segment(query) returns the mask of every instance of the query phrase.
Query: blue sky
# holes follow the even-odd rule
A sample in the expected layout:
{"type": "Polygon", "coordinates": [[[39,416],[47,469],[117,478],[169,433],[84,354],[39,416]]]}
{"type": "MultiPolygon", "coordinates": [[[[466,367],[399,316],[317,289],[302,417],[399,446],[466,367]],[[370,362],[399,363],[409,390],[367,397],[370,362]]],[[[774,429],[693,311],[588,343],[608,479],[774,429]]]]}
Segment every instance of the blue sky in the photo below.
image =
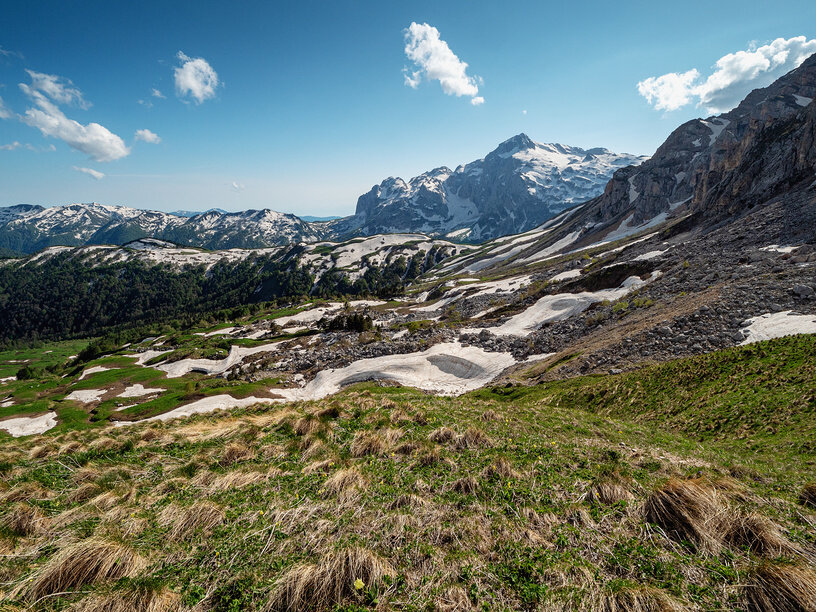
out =
{"type": "Polygon", "coordinates": [[[297,214],[351,214],[358,196],[387,176],[410,177],[439,165],[455,166],[483,156],[503,140],[523,131],[535,140],[649,155],[681,122],[700,115],[767,80],[790,63],[752,70],[754,59],[810,50],[816,33],[816,3],[811,1],[774,3],[744,1],[666,3],[644,2],[323,2],[38,2],[5,0],[0,28],[0,205],[31,203],[47,205],[94,201],[160,210],[222,208],[233,210],[267,207],[297,214]],[[712,93],[711,73],[732,80],[712,93]],[[741,50],[735,61],[718,69],[715,62],[741,50]],[[405,43],[413,41],[418,52],[410,58],[405,43]],[[406,41],[406,29],[415,24],[414,38],[406,41]]]}

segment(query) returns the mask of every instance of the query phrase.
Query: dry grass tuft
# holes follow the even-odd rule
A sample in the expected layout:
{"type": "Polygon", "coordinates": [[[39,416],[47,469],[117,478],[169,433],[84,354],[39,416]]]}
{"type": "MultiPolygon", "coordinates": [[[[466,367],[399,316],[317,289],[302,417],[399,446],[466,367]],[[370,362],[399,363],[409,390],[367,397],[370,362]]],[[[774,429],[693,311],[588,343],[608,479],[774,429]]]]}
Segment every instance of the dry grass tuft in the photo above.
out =
{"type": "Polygon", "coordinates": [[[209,493],[214,493],[231,489],[235,489],[242,488],[268,480],[268,474],[263,472],[253,471],[234,471],[219,477],[215,478],[208,488],[209,493]]]}
{"type": "Polygon", "coordinates": [[[354,468],[348,468],[339,470],[325,481],[324,488],[331,493],[336,494],[347,493],[365,487],[366,482],[362,474],[354,468]]]}
{"type": "Polygon", "coordinates": [[[744,596],[747,609],[752,612],[810,612],[816,610],[816,572],[809,568],[802,566],[764,563],[760,565],[749,575],[747,584],[744,588],[744,596]]]}
{"type": "Polygon", "coordinates": [[[165,588],[157,589],[139,585],[109,593],[92,594],[70,608],[70,612],[176,612],[182,609],[180,596],[165,588]]]}
{"type": "Polygon", "coordinates": [[[481,421],[485,422],[489,422],[501,420],[498,414],[493,409],[488,409],[482,413],[479,417],[481,421]]]}
{"type": "Polygon", "coordinates": [[[387,507],[391,510],[402,509],[406,509],[415,510],[426,506],[428,502],[424,498],[411,494],[404,494],[399,496],[389,503],[387,507]]]}
{"type": "Polygon", "coordinates": [[[154,440],[160,436],[161,434],[158,428],[154,427],[151,427],[146,429],[140,434],[139,438],[141,441],[148,442],[154,440]]]}
{"type": "Polygon", "coordinates": [[[713,487],[700,479],[682,480],[672,478],[648,497],[644,507],[646,520],[661,527],[668,536],[680,542],[689,542],[696,548],[705,552],[717,552],[721,545],[722,527],[724,523],[726,508],[722,499],[713,487]]]}
{"type": "Polygon", "coordinates": [[[101,493],[102,491],[101,487],[95,483],[91,482],[86,482],[70,493],[66,498],[69,503],[78,503],[86,501],[101,493]]]}
{"type": "Polygon", "coordinates": [[[812,508],[816,508],[816,482],[812,482],[805,485],[799,496],[799,502],[803,505],[812,508]]]}
{"type": "Polygon", "coordinates": [[[591,602],[590,609],[600,612],[679,612],[685,608],[660,590],[649,588],[626,588],[613,593],[606,592],[600,593],[591,602]]]}
{"type": "Polygon", "coordinates": [[[296,434],[301,436],[314,433],[322,428],[322,424],[318,417],[312,414],[307,414],[300,418],[294,423],[293,428],[296,434]]]}
{"type": "Polygon", "coordinates": [[[372,455],[380,455],[384,453],[387,447],[386,441],[378,433],[365,431],[360,431],[356,433],[349,447],[351,455],[356,458],[372,455]]]}
{"type": "Polygon", "coordinates": [[[8,511],[0,520],[0,525],[12,533],[19,536],[27,536],[42,532],[45,527],[45,517],[39,509],[25,503],[17,502],[12,505],[8,511]]]}
{"type": "Polygon", "coordinates": [[[38,483],[30,482],[25,482],[10,489],[0,497],[0,501],[7,503],[45,499],[49,497],[49,492],[38,483]]]}
{"type": "Polygon", "coordinates": [[[727,532],[726,537],[730,543],[736,546],[743,546],[748,548],[754,553],[770,557],[775,557],[785,555],[792,556],[803,552],[800,548],[788,540],[783,534],[779,525],[767,518],[757,514],[753,513],[736,517],[732,522],[727,532]]]}
{"type": "Polygon", "coordinates": [[[439,598],[437,599],[435,609],[441,612],[465,612],[474,609],[466,592],[462,587],[456,586],[452,586],[445,590],[439,598]]]}
{"type": "Polygon", "coordinates": [[[609,480],[604,480],[594,484],[588,493],[587,500],[592,503],[600,505],[614,505],[623,502],[629,502],[633,500],[634,496],[628,488],[621,482],[609,480]]]}
{"type": "Polygon", "coordinates": [[[38,445],[40,446],[35,446],[30,449],[29,454],[29,459],[37,459],[46,457],[51,454],[52,450],[49,446],[43,445],[38,445]]]}
{"type": "Polygon", "coordinates": [[[20,585],[12,595],[20,596],[28,600],[38,600],[43,597],[56,593],[72,591],[89,584],[126,577],[132,577],[147,564],[136,551],[126,545],[97,537],[92,537],[77,543],[64,547],[35,572],[31,579],[20,585]]]}
{"type": "Polygon", "coordinates": [[[452,441],[455,437],[455,433],[452,429],[443,426],[431,432],[428,437],[430,441],[435,442],[440,444],[444,444],[452,441]]]}
{"type": "Polygon", "coordinates": [[[170,526],[168,537],[175,541],[190,540],[199,532],[206,534],[218,525],[222,523],[225,517],[225,512],[221,507],[211,502],[206,501],[196,503],[186,508],[181,508],[173,504],[166,507],[159,516],[160,525],[170,526]]]}
{"type": "Polygon", "coordinates": [[[341,409],[339,405],[333,402],[332,404],[316,412],[316,416],[321,419],[326,420],[333,420],[339,418],[341,414],[341,409]]]}
{"type": "Polygon", "coordinates": [[[307,465],[303,468],[302,473],[305,475],[316,473],[320,473],[329,474],[335,465],[335,461],[331,459],[324,459],[326,460],[315,461],[307,465]]]}
{"type": "Polygon", "coordinates": [[[325,610],[331,609],[344,600],[355,596],[359,590],[377,589],[386,577],[393,578],[397,575],[392,565],[367,549],[358,547],[338,551],[327,554],[317,563],[306,563],[297,565],[286,572],[276,583],[265,608],[266,612],[288,611],[312,609],[325,610]],[[360,585],[359,580],[362,584],[362,588],[356,588],[360,585]]]}
{"type": "Polygon", "coordinates": [[[490,465],[483,470],[480,475],[484,480],[506,480],[519,478],[519,474],[504,457],[499,457],[490,465]]]}
{"type": "Polygon", "coordinates": [[[477,479],[472,476],[467,476],[457,480],[452,483],[453,490],[461,494],[468,495],[475,495],[479,485],[477,479]]]}
{"type": "Polygon", "coordinates": [[[458,435],[455,439],[455,446],[459,449],[470,449],[487,448],[492,446],[492,441],[481,429],[471,427],[466,430],[464,434],[458,435]]]}
{"type": "Polygon", "coordinates": [[[223,467],[227,467],[240,462],[248,461],[254,457],[254,453],[243,444],[234,443],[227,446],[219,459],[218,463],[223,467]]]}

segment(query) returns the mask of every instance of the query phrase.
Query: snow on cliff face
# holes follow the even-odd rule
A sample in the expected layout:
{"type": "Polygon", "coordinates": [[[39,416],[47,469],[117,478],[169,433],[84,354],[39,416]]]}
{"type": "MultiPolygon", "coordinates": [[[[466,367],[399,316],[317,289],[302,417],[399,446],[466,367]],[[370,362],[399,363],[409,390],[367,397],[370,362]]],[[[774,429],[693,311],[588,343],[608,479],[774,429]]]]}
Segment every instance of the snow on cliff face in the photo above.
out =
{"type": "Polygon", "coordinates": [[[487,156],[451,171],[447,168],[438,168],[407,181],[390,177],[359,198],[355,216],[344,220],[340,227],[360,233],[420,231],[437,235],[454,234],[472,241],[479,241],[529,230],[571,206],[599,195],[615,171],[620,168],[641,163],[645,157],[614,153],[602,148],[586,150],[565,145],[536,143],[523,133],[502,143],[487,156]]]}

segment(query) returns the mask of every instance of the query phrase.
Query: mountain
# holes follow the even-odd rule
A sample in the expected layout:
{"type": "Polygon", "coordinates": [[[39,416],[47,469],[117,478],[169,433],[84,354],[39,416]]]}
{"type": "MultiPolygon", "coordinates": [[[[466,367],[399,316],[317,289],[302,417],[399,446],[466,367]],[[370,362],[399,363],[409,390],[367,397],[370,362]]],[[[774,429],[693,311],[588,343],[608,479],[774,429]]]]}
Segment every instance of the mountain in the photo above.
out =
{"type": "Polygon", "coordinates": [[[649,160],[638,166],[617,170],[601,195],[580,208],[559,237],[579,230],[578,245],[602,236],[619,237],[657,226],[667,219],[687,217],[686,225],[709,229],[783,196],[788,203],[788,239],[811,234],[816,218],[807,204],[813,200],[814,175],[816,171],[816,150],[813,145],[816,89],[816,58],[815,54],[797,68],[767,87],[754,90],[733,110],[716,116],[688,121],[675,130],[649,160]]]}
{"type": "Polygon", "coordinates": [[[348,217],[299,217],[266,209],[231,213],[215,208],[202,213],[182,210],[170,213],[91,203],[49,207],[22,205],[0,208],[0,251],[30,253],[55,245],[74,246],[101,244],[122,244],[147,236],[208,249],[257,248],[327,239],[338,240],[388,233],[418,233],[473,242],[524,231],[542,223],[568,207],[600,194],[615,170],[647,159],[599,148],[589,150],[557,144],[537,144],[522,133],[504,142],[484,158],[452,170],[441,167],[407,181],[390,177],[359,198],[355,215],[348,217]]]}
{"type": "Polygon", "coordinates": [[[181,210],[173,211],[169,214],[176,216],[187,217],[191,217],[207,212],[214,211],[222,213],[227,213],[228,211],[218,208],[212,208],[205,211],[193,211],[181,210]]]}
{"type": "Polygon", "coordinates": [[[212,249],[263,247],[301,242],[313,242],[322,238],[323,234],[319,229],[293,215],[280,213],[270,210],[250,210],[237,213],[229,213],[213,210],[188,217],[170,213],[91,203],[49,207],[25,205],[0,208],[0,248],[23,253],[31,253],[53,245],[77,246],[100,244],[123,244],[141,238],[150,237],[212,249]]]}
{"type": "Polygon", "coordinates": [[[340,236],[394,232],[417,231],[475,242],[528,230],[551,218],[567,208],[600,194],[615,171],[627,166],[640,164],[648,158],[625,154],[617,154],[602,148],[584,149],[558,144],[542,144],[534,142],[525,134],[520,134],[502,143],[484,158],[456,168],[440,167],[406,181],[400,178],[388,178],[358,199],[355,215],[332,224],[333,231],[340,236]]]}

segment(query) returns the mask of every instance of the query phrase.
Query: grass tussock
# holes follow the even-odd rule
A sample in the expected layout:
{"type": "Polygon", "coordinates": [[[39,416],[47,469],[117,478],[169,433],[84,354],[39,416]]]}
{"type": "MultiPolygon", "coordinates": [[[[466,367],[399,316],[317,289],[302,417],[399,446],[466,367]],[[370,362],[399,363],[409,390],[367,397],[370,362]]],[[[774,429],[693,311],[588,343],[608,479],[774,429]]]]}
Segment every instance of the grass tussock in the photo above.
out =
{"type": "Polygon", "coordinates": [[[465,612],[475,609],[469,598],[466,591],[460,586],[453,586],[446,589],[437,599],[435,608],[441,612],[465,612]]]}
{"type": "Polygon", "coordinates": [[[609,506],[618,504],[624,502],[630,502],[634,499],[634,495],[624,483],[616,480],[608,480],[604,479],[594,484],[589,491],[587,495],[587,500],[591,503],[604,506],[609,506]]]}
{"type": "Polygon", "coordinates": [[[457,449],[471,449],[488,448],[493,445],[491,440],[480,428],[470,427],[462,434],[456,436],[454,443],[457,449]]]}
{"type": "Polygon", "coordinates": [[[198,533],[206,534],[224,521],[225,515],[223,508],[211,502],[204,501],[196,503],[186,508],[180,508],[172,504],[164,509],[159,517],[160,523],[170,527],[168,537],[174,541],[191,540],[198,533]]]}
{"type": "Polygon", "coordinates": [[[644,507],[646,521],[660,526],[668,536],[679,542],[688,542],[701,551],[714,553],[720,549],[723,524],[727,510],[721,495],[709,484],[699,479],[683,480],[673,478],[650,494],[644,507]]]}
{"type": "Polygon", "coordinates": [[[763,563],[748,575],[744,589],[744,598],[747,609],[751,612],[810,612],[816,609],[816,572],[804,566],[763,563]]]}
{"type": "Polygon", "coordinates": [[[483,470],[480,475],[482,479],[490,481],[518,479],[520,475],[513,467],[511,463],[504,457],[499,457],[483,470]]]}
{"type": "Polygon", "coordinates": [[[46,518],[40,509],[23,502],[15,502],[10,508],[0,519],[0,526],[15,535],[22,536],[28,536],[44,531],[46,526],[46,518]]]}
{"type": "Polygon", "coordinates": [[[354,547],[326,554],[318,563],[308,563],[297,565],[286,572],[276,583],[265,608],[265,612],[284,612],[309,609],[326,610],[330,609],[346,600],[352,600],[362,596],[361,591],[381,589],[386,578],[393,579],[397,573],[390,563],[366,548],[354,547]]]}
{"type": "Polygon", "coordinates": [[[802,553],[802,549],[789,541],[783,534],[779,525],[764,516],[755,513],[745,514],[734,518],[727,532],[726,537],[730,543],[736,546],[745,547],[757,554],[768,557],[789,556],[794,556],[802,553]]]}
{"type": "Polygon", "coordinates": [[[84,598],[78,603],[69,608],[70,612],[179,612],[182,608],[180,596],[166,588],[157,588],[149,584],[136,584],[123,589],[119,589],[106,593],[96,593],[84,598]]]}
{"type": "Polygon", "coordinates": [[[663,592],[657,589],[649,588],[625,588],[613,593],[605,592],[598,595],[591,605],[591,610],[599,612],[680,612],[686,609],[663,592]]]}
{"type": "Polygon", "coordinates": [[[133,548],[121,543],[97,537],[92,537],[74,544],[64,547],[35,572],[33,576],[21,584],[13,594],[30,601],[35,601],[53,594],[76,590],[87,585],[133,576],[147,565],[145,561],[133,548]]]}
{"type": "Polygon", "coordinates": [[[456,435],[454,431],[447,427],[443,426],[434,430],[429,434],[428,439],[432,442],[440,444],[445,444],[450,442],[454,439],[456,435]]]}
{"type": "Polygon", "coordinates": [[[467,476],[456,480],[451,485],[452,489],[458,493],[465,495],[475,495],[479,487],[479,482],[474,476],[467,476]]]}
{"type": "Polygon", "coordinates": [[[805,485],[799,495],[799,501],[802,505],[816,510],[816,482],[812,482],[805,485]]]}
{"type": "Polygon", "coordinates": [[[384,454],[388,445],[385,439],[379,433],[366,431],[359,431],[355,436],[350,445],[349,450],[352,456],[356,458],[367,456],[374,456],[384,454]]]}
{"type": "Polygon", "coordinates": [[[237,443],[233,443],[226,446],[218,461],[219,465],[223,467],[227,467],[250,460],[254,457],[254,453],[245,445],[237,443]]]}
{"type": "Polygon", "coordinates": [[[362,474],[356,468],[345,468],[337,471],[325,481],[324,486],[325,490],[335,495],[348,494],[365,487],[366,481],[362,474]]]}

